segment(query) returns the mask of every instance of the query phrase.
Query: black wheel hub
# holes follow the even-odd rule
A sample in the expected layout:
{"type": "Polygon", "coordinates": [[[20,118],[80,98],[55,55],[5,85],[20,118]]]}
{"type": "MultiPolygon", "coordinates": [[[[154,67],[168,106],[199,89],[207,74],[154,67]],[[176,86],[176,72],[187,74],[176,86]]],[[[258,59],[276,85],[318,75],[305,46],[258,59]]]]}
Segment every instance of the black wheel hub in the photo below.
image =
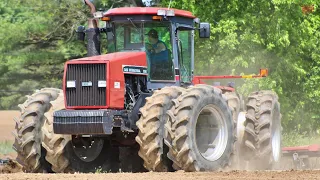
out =
{"type": "Polygon", "coordinates": [[[104,144],[104,140],[100,138],[88,138],[78,137],[74,137],[72,140],[72,144],[73,150],[78,158],[83,161],[86,162],[91,162],[95,160],[100,154],[104,144]]]}

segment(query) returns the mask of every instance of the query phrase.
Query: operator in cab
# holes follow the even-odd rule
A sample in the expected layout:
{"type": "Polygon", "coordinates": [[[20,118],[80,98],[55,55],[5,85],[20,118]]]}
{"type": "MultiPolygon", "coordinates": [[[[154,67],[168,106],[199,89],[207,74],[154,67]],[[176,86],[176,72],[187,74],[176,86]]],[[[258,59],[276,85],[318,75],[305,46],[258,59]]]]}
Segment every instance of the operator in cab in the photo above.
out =
{"type": "Polygon", "coordinates": [[[151,65],[151,76],[153,76],[153,79],[167,79],[166,75],[170,75],[172,67],[172,61],[170,57],[170,52],[165,43],[159,39],[158,33],[155,29],[151,29],[146,35],[147,35],[149,43],[146,44],[147,55],[149,56],[151,65]]]}
{"type": "Polygon", "coordinates": [[[169,56],[169,52],[167,47],[165,43],[163,41],[159,40],[158,32],[154,29],[151,29],[146,35],[148,36],[148,40],[150,44],[147,44],[146,48],[147,50],[150,54],[152,60],[156,62],[168,61],[169,56]]]}

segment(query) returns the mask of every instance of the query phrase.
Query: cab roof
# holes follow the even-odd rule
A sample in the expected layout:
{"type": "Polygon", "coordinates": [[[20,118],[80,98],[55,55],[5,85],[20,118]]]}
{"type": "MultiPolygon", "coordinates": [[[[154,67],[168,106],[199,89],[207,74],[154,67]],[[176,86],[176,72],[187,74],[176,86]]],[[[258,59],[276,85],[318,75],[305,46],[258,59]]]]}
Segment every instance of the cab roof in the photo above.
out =
{"type": "MultiPolygon", "coordinates": [[[[158,10],[162,9],[163,10],[168,10],[168,8],[154,7],[122,7],[120,8],[116,8],[108,10],[104,15],[105,16],[124,15],[157,15],[158,10]]],[[[190,18],[195,18],[195,17],[191,12],[183,10],[181,10],[170,8],[170,10],[174,10],[175,14],[175,16],[178,16],[190,18]]]]}

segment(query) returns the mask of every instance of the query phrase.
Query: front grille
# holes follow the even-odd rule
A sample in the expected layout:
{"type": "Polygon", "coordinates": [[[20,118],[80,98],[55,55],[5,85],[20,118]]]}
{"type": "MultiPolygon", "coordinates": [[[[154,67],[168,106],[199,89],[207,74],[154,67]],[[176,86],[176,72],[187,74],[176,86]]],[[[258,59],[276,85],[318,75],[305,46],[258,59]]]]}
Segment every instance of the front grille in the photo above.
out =
{"type": "Polygon", "coordinates": [[[104,63],[102,64],[68,64],[67,66],[66,79],[65,83],[68,81],[75,81],[75,87],[68,87],[66,83],[66,93],[67,106],[106,106],[106,87],[98,87],[98,81],[106,81],[106,64],[104,63]],[[91,83],[89,82],[93,83],[91,85],[87,85],[91,83]]]}

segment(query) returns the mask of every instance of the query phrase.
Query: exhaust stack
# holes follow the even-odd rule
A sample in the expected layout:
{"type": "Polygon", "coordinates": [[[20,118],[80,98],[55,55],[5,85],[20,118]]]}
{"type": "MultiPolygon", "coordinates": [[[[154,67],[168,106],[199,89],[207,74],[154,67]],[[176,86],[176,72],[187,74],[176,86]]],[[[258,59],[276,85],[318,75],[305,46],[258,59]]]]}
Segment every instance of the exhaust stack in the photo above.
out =
{"type": "MultiPolygon", "coordinates": [[[[88,38],[87,47],[87,57],[99,55],[101,54],[100,48],[100,33],[99,24],[97,19],[90,18],[88,21],[88,29],[86,30],[88,38]]],[[[96,9],[93,3],[88,0],[84,0],[85,4],[89,6],[92,16],[96,11],[96,9]]]]}

